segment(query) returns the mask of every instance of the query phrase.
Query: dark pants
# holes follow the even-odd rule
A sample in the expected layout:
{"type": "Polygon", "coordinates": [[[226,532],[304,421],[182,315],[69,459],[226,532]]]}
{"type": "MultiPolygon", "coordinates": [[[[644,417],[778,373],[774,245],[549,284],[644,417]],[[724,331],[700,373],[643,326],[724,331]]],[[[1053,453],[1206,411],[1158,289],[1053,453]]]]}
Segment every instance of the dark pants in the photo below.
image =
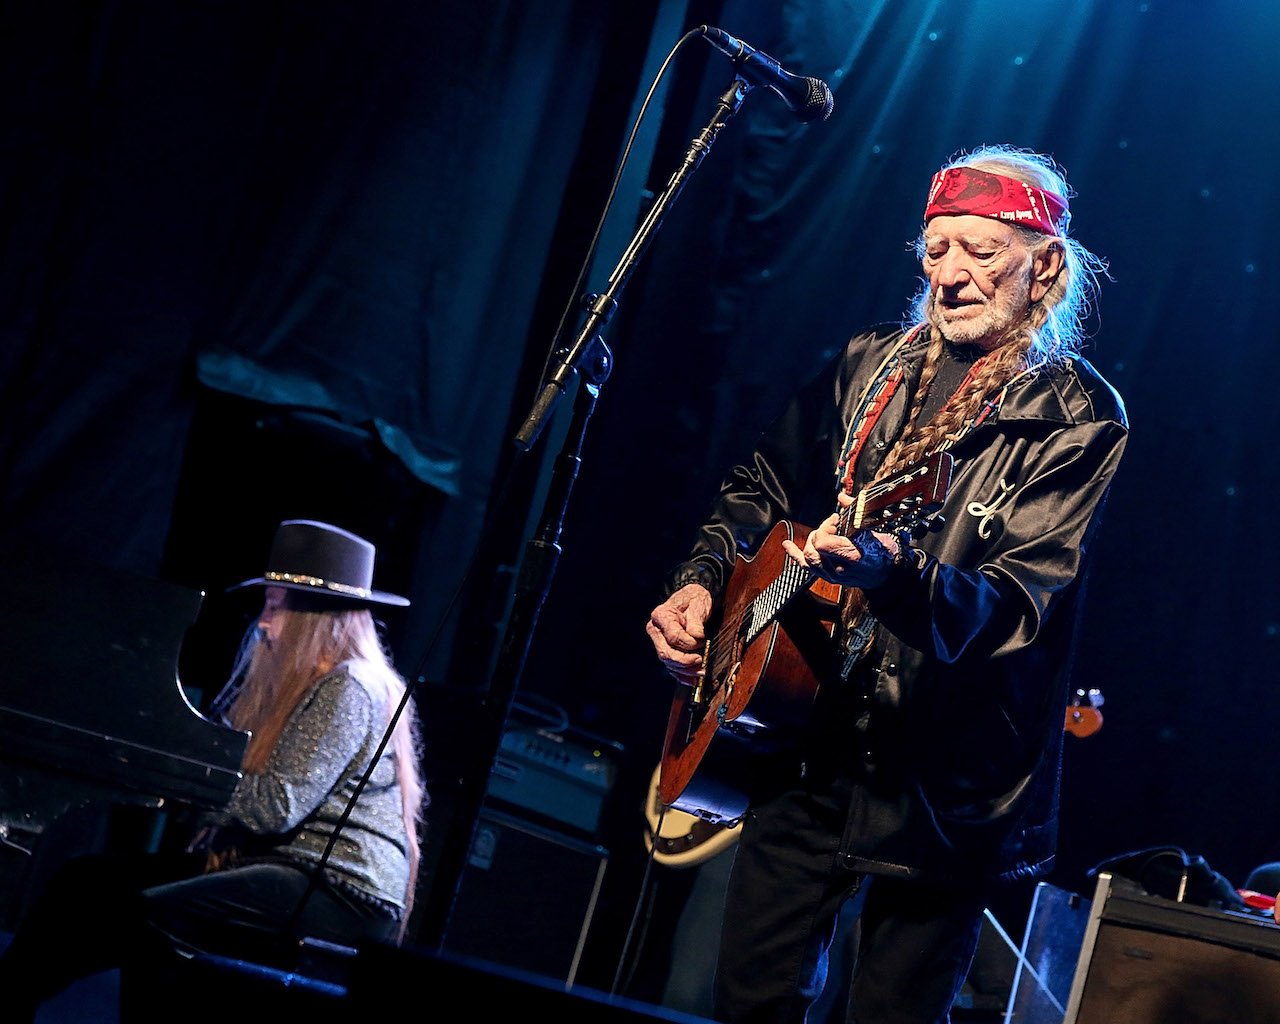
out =
{"type": "Polygon", "coordinates": [[[847,803],[839,786],[827,793],[792,788],[758,804],[744,823],[729,884],[716,983],[716,1019],[736,1024],[803,1024],[807,1010],[827,984],[840,985],[845,979],[826,979],[828,955],[840,909],[847,898],[858,901],[857,942],[849,988],[849,1024],[945,1024],[974,956],[985,910],[984,892],[971,888],[939,887],[882,876],[863,875],[840,867],[837,857],[847,803]]]}
{"type": "Polygon", "coordinates": [[[0,992],[4,993],[6,1021],[32,1020],[36,1007],[82,977],[110,969],[159,963],[177,947],[285,967],[298,938],[309,936],[351,946],[392,939],[398,925],[385,912],[322,884],[309,891],[309,873],[285,864],[252,864],[210,874],[194,874],[203,861],[165,855],[97,855],[69,859],[57,870],[23,918],[0,962],[0,992]]]}

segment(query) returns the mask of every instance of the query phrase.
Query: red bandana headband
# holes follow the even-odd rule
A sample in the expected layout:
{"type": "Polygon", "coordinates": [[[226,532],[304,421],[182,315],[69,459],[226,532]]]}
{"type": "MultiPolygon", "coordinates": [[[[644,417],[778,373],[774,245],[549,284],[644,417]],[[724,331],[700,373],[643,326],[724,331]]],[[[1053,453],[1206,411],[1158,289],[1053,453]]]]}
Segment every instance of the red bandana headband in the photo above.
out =
{"type": "Polygon", "coordinates": [[[936,172],[932,180],[924,216],[925,222],[938,215],[975,215],[1005,221],[1050,235],[1064,235],[1069,217],[1067,202],[1064,198],[1016,179],[964,166],[959,166],[936,172]]]}

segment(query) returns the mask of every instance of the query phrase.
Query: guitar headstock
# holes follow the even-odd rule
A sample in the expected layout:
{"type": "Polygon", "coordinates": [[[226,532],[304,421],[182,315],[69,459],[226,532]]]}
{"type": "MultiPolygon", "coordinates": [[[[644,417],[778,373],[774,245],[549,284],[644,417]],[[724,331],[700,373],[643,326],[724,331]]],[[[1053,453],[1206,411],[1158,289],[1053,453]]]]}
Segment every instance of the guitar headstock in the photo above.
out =
{"type": "Polygon", "coordinates": [[[890,478],[865,488],[841,517],[841,532],[846,534],[856,529],[867,529],[894,534],[912,531],[928,523],[941,510],[949,488],[954,460],[947,451],[937,451],[890,478]]]}
{"type": "Polygon", "coordinates": [[[1091,736],[1102,728],[1103,718],[1100,709],[1105,700],[1100,690],[1093,688],[1088,690],[1078,689],[1066,710],[1064,727],[1065,731],[1079,738],[1091,736]]]}

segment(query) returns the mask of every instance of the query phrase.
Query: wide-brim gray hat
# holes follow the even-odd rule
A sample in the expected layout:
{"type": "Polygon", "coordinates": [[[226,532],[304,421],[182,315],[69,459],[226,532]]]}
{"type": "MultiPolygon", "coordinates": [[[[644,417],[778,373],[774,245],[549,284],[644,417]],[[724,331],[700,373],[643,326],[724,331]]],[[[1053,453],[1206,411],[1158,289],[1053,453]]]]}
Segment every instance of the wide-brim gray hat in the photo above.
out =
{"type": "Polygon", "coordinates": [[[373,589],[372,584],[376,550],[373,544],[361,537],[331,524],[309,520],[287,520],[279,524],[270,551],[267,570],[262,576],[244,581],[228,589],[233,590],[256,585],[281,587],[359,604],[409,605],[411,601],[401,596],[373,589]]]}

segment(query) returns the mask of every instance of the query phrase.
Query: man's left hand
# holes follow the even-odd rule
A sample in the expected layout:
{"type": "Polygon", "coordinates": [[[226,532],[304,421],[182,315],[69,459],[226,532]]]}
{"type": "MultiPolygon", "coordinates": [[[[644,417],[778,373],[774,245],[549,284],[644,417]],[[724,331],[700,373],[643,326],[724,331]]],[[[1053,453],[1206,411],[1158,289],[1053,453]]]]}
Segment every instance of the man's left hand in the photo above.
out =
{"type": "Polygon", "coordinates": [[[891,535],[864,530],[856,531],[848,537],[838,532],[839,515],[833,514],[808,535],[803,548],[788,539],[783,541],[784,550],[792,560],[810,570],[819,578],[838,585],[870,590],[881,585],[887,580],[899,551],[898,540],[891,535]]]}

